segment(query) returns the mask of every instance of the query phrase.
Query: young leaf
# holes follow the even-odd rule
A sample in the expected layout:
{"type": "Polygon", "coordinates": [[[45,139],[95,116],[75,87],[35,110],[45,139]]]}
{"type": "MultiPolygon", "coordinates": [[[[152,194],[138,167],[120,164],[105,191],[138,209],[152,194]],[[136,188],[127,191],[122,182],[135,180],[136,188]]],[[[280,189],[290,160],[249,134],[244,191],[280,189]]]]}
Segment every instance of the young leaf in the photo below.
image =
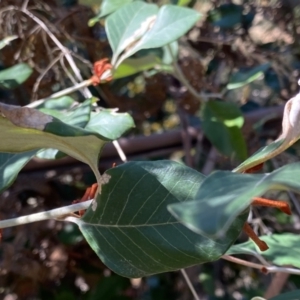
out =
{"type": "Polygon", "coordinates": [[[275,141],[268,145],[260,149],[249,158],[236,168],[232,172],[244,172],[249,169],[254,167],[272,158],[284,151],[296,142],[300,137],[300,122],[299,124],[300,116],[300,94],[298,94],[288,101],[285,106],[284,111],[282,125],[282,134],[275,141]]]}
{"type": "Polygon", "coordinates": [[[155,66],[159,65],[160,61],[160,59],[154,55],[153,54],[149,54],[149,55],[138,58],[129,58],[123,61],[120,66],[116,69],[113,75],[114,79],[116,79],[126,77],[135,74],[139,72],[145,71],[155,67],[155,66]]]}
{"type": "Polygon", "coordinates": [[[249,70],[245,71],[240,70],[232,75],[229,82],[226,87],[228,90],[233,89],[239,88],[243,86],[252,82],[262,76],[270,67],[270,63],[266,63],[261,65],[260,65],[253,68],[249,70]]]}
{"type": "Polygon", "coordinates": [[[222,153],[227,156],[231,157],[233,156],[240,160],[243,160],[247,158],[247,149],[246,145],[241,129],[244,123],[244,119],[239,108],[235,104],[231,103],[215,101],[206,102],[202,111],[202,128],[206,136],[217,149],[222,153]]]}
{"type": "Polygon", "coordinates": [[[295,163],[285,166],[269,174],[240,174],[227,171],[217,171],[213,173],[204,180],[194,200],[183,203],[169,205],[170,212],[180,221],[192,230],[206,237],[213,238],[224,236],[227,230],[237,216],[250,206],[253,197],[260,196],[270,190],[286,190],[291,189],[300,193],[300,183],[298,179],[300,176],[300,163],[295,163]]]}
{"type": "Polygon", "coordinates": [[[145,32],[150,29],[148,27],[150,24],[151,18],[155,17],[158,11],[158,7],[152,4],[148,4],[140,1],[137,1],[130,3],[123,6],[112,14],[106,19],[106,29],[109,42],[111,47],[113,51],[112,63],[114,66],[120,54],[128,47],[142,37],[145,32]]]}
{"type": "Polygon", "coordinates": [[[127,163],[109,170],[103,175],[107,183],[102,185],[102,192],[81,219],[74,218],[88,242],[104,263],[115,272],[126,277],[140,277],[162,272],[173,271],[193,265],[215,260],[221,256],[236,239],[247,217],[247,213],[238,217],[232,225],[227,236],[214,241],[196,234],[189,230],[169,214],[167,210],[167,205],[195,199],[198,190],[203,180],[204,176],[192,169],[180,164],[170,161],[157,161],[155,162],[135,162],[127,163]]]}
{"type": "Polygon", "coordinates": [[[269,236],[263,236],[259,237],[269,245],[269,249],[267,251],[261,252],[254,243],[250,241],[232,246],[227,252],[226,254],[231,255],[242,254],[255,255],[259,254],[263,256],[268,260],[273,263],[280,266],[284,266],[289,265],[300,268],[300,259],[299,261],[300,253],[300,239],[299,234],[285,233],[283,234],[273,234],[269,236]]]}
{"type": "Polygon", "coordinates": [[[89,26],[93,26],[102,18],[112,13],[118,9],[125,4],[133,2],[135,0],[103,0],[100,9],[100,13],[96,16],[93,18],[89,20],[88,24],[89,26]]]}
{"type": "Polygon", "coordinates": [[[0,71],[0,88],[12,89],[23,83],[32,73],[32,70],[27,63],[21,63],[16,65],[15,65],[2,71],[0,71]]]}
{"type": "Polygon", "coordinates": [[[170,5],[163,5],[160,9],[155,19],[154,18],[151,24],[149,18],[149,23],[147,29],[140,34],[139,38],[135,38],[135,43],[130,44],[124,53],[118,61],[117,65],[126,58],[132,55],[138,51],[142,49],[156,48],[164,46],[171,43],[176,40],[187,32],[199,19],[201,15],[196,11],[192,9],[170,5]]]}

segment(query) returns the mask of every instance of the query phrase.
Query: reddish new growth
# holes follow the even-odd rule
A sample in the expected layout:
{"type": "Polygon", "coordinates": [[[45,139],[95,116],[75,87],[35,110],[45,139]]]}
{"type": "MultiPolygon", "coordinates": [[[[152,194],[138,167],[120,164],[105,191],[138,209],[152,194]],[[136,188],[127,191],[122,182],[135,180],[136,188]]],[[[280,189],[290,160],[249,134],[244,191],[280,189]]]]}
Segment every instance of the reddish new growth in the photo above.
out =
{"type": "MultiPolygon", "coordinates": [[[[84,202],[93,199],[95,196],[98,188],[98,184],[96,183],[90,187],[86,189],[85,193],[81,199],[73,201],[73,204],[78,203],[84,202]]],[[[85,210],[80,210],[78,213],[80,217],[84,215],[85,210]]]]}
{"type": "MultiPolygon", "coordinates": [[[[289,215],[291,215],[291,210],[288,203],[283,201],[273,200],[258,197],[254,197],[252,202],[251,205],[256,206],[262,206],[278,208],[279,209],[283,212],[289,215]]],[[[253,230],[248,223],[245,223],[243,230],[253,241],[259,248],[261,251],[265,251],[269,248],[267,244],[259,238],[255,232],[253,230]]],[[[253,173],[263,167],[263,164],[259,164],[258,166],[253,167],[243,173],[253,173]]]]}
{"type": "MultiPolygon", "coordinates": [[[[95,86],[99,84],[100,84],[102,75],[105,71],[110,70],[112,69],[112,65],[108,62],[108,58],[104,58],[94,63],[94,69],[93,67],[94,75],[89,79],[91,80],[93,85],[95,86]]],[[[106,78],[105,81],[109,81],[112,80],[112,76],[110,76],[106,78]]]]}

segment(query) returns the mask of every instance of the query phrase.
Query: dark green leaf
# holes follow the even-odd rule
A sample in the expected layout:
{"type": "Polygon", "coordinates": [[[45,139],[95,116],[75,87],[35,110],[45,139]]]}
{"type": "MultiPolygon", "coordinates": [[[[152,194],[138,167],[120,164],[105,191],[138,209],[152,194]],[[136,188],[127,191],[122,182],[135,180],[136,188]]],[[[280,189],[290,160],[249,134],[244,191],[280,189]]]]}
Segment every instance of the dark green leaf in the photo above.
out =
{"type": "Polygon", "coordinates": [[[15,65],[2,71],[0,71],[0,88],[2,88],[11,89],[16,87],[23,83],[32,73],[32,70],[27,63],[21,63],[16,65],[15,65]]]}
{"type": "Polygon", "coordinates": [[[209,12],[208,19],[214,26],[218,26],[222,28],[232,28],[236,25],[241,23],[243,14],[243,6],[232,4],[223,4],[225,5],[221,5],[217,8],[209,12]]]}
{"type": "Polygon", "coordinates": [[[174,216],[192,230],[205,236],[213,238],[225,235],[228,228],[236,217],[242,212],[249,207],[253,197],[260,196],[270,190],[286,190],[290,189],[300,193],[300,183],[298,179],[300,176],[300,163],[294,163],[285,166],[269,174],[240,174],[227,171],[216,171],[204,180],[199,191],[196,196],[194,201],[189,201],[185,203],[169,205],[169,208],[174,216]]]}
{"type": "Polygon", "coordinates": [[[4,153],[0,153],[0,192],[1,192],[7,188],[13,183],[21,169],[26,165],[29,160],[35,155],[37,151],[35,150],[32,151],[19,154],[4,153]]]}
{"type": "Polygon", "coordinates": [[[232,75],[228,84],[227,85],[227,89],[234,89],[239,88],[252,82],[260,77],[269,69],[270,65],[270,63],[266,63],[261,65],[260,65],[253,68],[249,70],[241,70],[237,72],[232,75]]]}
{"type": "Polygon", "coordinates": [[[202,113],[202,128],[206,136],[217,149],[226,156],[233,157],[243,160],[247,158],[247,149],[246,145],[241,129],[244,123],[244,119],[239,108],[235,104],[231,103],[215,101],[210,101],[205,104],[202,113]]]}
{"type": "Polygon", "coordinates": [[[243,254],[247,254],[256,256],[258,254],[262,255],[268,260],[274,264],[281,266],[286,266],[288,265],[300,268],[300,259],[299,261],[300,253],[300,236],[297,234],[287,233],[282,234],[273,234],[270,236],[261,236],[260,238],[268,244],[269,250],[261,252],[252,241],[250,241],[240,244],[235,245],[230,248],[227,253],[228,255],[243,254]]]}
{"type": "Polygon", "coordinates": [[[292,291],[276,296],[271,298],[270,300],[299,300],[300,298],[300,291],[299,289],[297,290],[292,291]]]}
{"type": "Polygon", "coordinates": [[[155,162],[135,162],[127,163],[106,171],[104,178],[108,179],[108,183],[102,185],[102,190],[95,203],[88,209],[82,219],[73,219],[79,226],[88,242],[105,264],[115,272],[126,277],[137,277],[146,276],[156,273],[171,271],[197,264],[218,259],[228,248],[238,236],[241,228],[247,217],[247,213],[236,219],[227,236],[215,241],[205,238],[192,232],[170,215],[167,209],[167,205],[195,199],[198,190],[204,177],[198,172],[183,165],[170,161],[157,161],[155,162]]]}

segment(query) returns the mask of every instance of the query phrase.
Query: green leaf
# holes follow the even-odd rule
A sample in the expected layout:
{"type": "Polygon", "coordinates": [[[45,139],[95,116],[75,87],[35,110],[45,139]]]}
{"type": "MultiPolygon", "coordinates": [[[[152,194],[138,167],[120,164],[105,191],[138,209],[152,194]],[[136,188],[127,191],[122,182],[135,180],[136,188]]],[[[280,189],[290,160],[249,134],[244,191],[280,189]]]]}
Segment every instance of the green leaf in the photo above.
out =
{"type": "MultiPolygon", "coordinates": [[[[44,113],[52,116],[58,119],[67,124],[78,127],[83,128],[86,126],[90,119],[92,99],[87,100],[73,108],[68,110],[58,110],[57,108],[61,107],[66,106],[70,103],[69,97],[64,97],[55,102],[53,102],[58,100],[49,100],[45,102],[44,107],[53,107],[57,109],[40,108],[39,110],[44,113]],[[52,101],[48,103],[48,101],[52,101]]],[[[66,155],[53,148],[51,149],[47,149],[38,153],[37,156],[42,159],[58,159],[63,157],[66,155]]]]}
{"type": "Polygon", "coordinates": [[[250,83],[254,81],[263,75],[270,67],[270,63],[267,63],[260,65],[246,71],[241,70],[233,74],[230,79],[229,82],[226,87],[228,90],[233,89],[239,88],[250,83]]]}
{"type": "Polygon", "coordinates": [[[98,133],[102,136],[108,139],[113,140],[117,139],[127,131],[130,129],[135,127],[134,122],[131,116],[127,113],[117,113],[112,109],[103,109],[99,112],[92,112],[89,122],[85,128],[93,132],[98,133]]]}
{"type": "Polygon", "coordinates": [[[58,110],[60,111],[70,109],[75,104],[75,100],[72,98],[68,96],[64,96],[62,97],[53,99],[49,99],[43,102],[34,108],[39,109],[43,109],[58,110]]]}
{"type": "Polygon", "coordinates": [[[133,43],[137,40],[142,37],[144,33],[148,30],[148,25],[147,21],[151,17],[155,16],[158,11],[158,7],[152,4],[148,4],[140,1],[136,1],[123,6],[112,14],[106,19],[106,29],[109,42],[113,52],[112,64],[114,65],[117,59],[122,52],[133,43]]]}
{"type": "Polygon", "coordinates": [[[28,64],[24,63],[20,63],[20,64],[15,65],[2,71],[0,71],[0,88],[12,89],[23,83],[32,73],[33,70],[30,68],[28,64]]]}
{"type": "Polygon", "coordinates": [[[228,255],[243,254],[247,254],[256,256],[259,254],[261,255],[274,264],[281,266],[285,266],[289,265],[300,268],[300,259],[299,261],[300,253],[300,236],[297,234],[287,233],[282,234],[273,234],[270,236],[263,236],[259,237],[269,245],[269,249],[263,252],[260,251],[254,243],[250,241],[240,244],[235,245],[230,248],[227,253],[228,255]]]}
{"type": "Polygon", "coordinates": [[[154,162],[131,162],[108,170],[103,176],[108,182],[102,185],[102,192],[81,219],[73,219],[79,226],[88,242],[104,263],[115,272],[126,277],[140,277],[162,272],[171,271],[206,262],[216,260],[221,256],[236,239],[247,217],[247,213],[236,219],[227,236],[213,241],[192,232],[170,215],[167,209],[167,205],[195,199],[204,177],[198,172],[181,164],[170,161],[158,161],[154,162]]]}
{"type": "Polygon", "coordinates": [[[236,25],[240,23],[241,23],[243,14],[243,6],[239,5],[237,5],[230,3],[232,4],[227,4],[221,5],[217,8],[209,12],[208,16],[208,20],[213,23],[214,26],[218,26],[222,28],[232,28],[236,25]]]}
{"type": "Polygon", "coordinates": [[[143,57],[137,58],[129,58],[123,61],[120,66],[116,69],[113,75],[114,79],[122,78],[125,77],[144,71],[148,70],[155,67],[155,66],[159,65],[160,61],[160,59],[154,55],[153,54],[149,54],[149,55],[143,57]]]}
{"type": "Polygon", "coordinates": [[[270,300],[299,300],[300,298],[300,291],[299,289],[297,290],[291,291],[271,298],[270,300]]]}
{"type": "Polygon", "coordinates": [[[256,152],[236,168],[232,171],[241,173],[266,161],[272,157],[273,157],[285,150],[286,148],[283,149],[284,143],[284,139],[280,139],[275,141],[264,147],[263,147],[256,152]]]}
{"type": "Polygon", "coordinates": [[[185,203],[169,205],[169,209],[173,215],[190,229],[202,235],[213,238],[224,236],[227,230],[235,218],[241,213],[248,208],[252,201],[252,198],[260,196],[270,190],[293,190],[300,193],[300,183],[298,179],[300,176],[300,163],[295,163],[285,166],[271,173],[265,174],[240,174],[227,171],[217,171],[213,173],[204,180],[199,191],[196,196],[194,201],[189,201],[185,203]]]}
{"type": "Polygon", "coordinates": [[[103,0],[101,5],[100,12],[98,15],[88,21],[88,26],[93,26],[102,18],[112,13],[118,9],[122,6],[129,3],[133,2],[135,0],[103,0]]]}
{"type": "Polygon", "coordinates": [[[132,11],[130,26],[118,31],[120,33],[126,30],[126,34],[118,39],[117,38],[116,30],[117,18],[121,17],[116,15],[124,8],[124,10],[140,2],[134,2],[123,7],[108,18],[111,22],[107,22],[107,27],[108,37],[114,53],[111,63],[117,67],[122,61],[142,49],[156,48],[164,46],[173,42],[186,33],[197,21],[200,17],[200,14],[194,10],[187,8],[170,5],[165,5],[161,7],[157,13],[158,7],[144,3],[145,6],[141,7],[143,13],[148,13],[142,20],[140,18],[135,21],[135,16],[132,11]],[[110,32],[114,32],[114,39],[110,33],[110,32]],[[121,42],[116,46],[116,40],[121,42]],[[120,58],[119,57],[122,51],[125,51],[120,58]]]}
{"type": "Polygon", "coordinates": [[[244,119],[239,108],[235,104],[231,103],[215,101],[211,101],[204,104],[202,115],[202,128],[204,132],[207,137],[216,148],[222,153],[227,156],[231,157],[233,156],[241,160],[247,159],[247,149],[246,145],[241,129],[244,123],[244,119]]]}
{"type": "Polygon", "coordinates": [[[45,148],[55,148],[89,165],[94,172],[99,184],[101,177],[98,170],[98,157],[101,150],[108,140],[104,137],[96,133],[77,127],[66,124],[55,118],[32,108],[12,106],[0,103],[0,109],[1,113],[0,120],[0,138],[1,142],[0,147],[1,152],[21,153],[23,152],[45,148]]]}
{"type": "MultiPolygon", "coordinates": [[[[134,127],[134,122],[132,118],[129,114],[125,113],[116,113],[115,110],[109,109],[103,109],[98,112],[91,112],[91,106],[92,98],[84,102],[73,109],[69,111],[63,112],[52,110],[42,109],[40,110],[59,119],[65,123],[70,125],[79,127],[94,133],[98,133],[103,137],[110,140],[114,140],[120,138],[125,132],[134,127]]],[[[44,151],[39,153],[38,157],[46,159],[55,159],[62,158],[64,155],[55,149],[48,149],[44,151]]]]}
{"type": "Polygon", "coordinates": [[[0,192],[1,192],[9,187],[15,180],[19,172],[36,153],[38,151],[35,150],[31,151],[19,154],[4,153],[0,153],[0,192]]]}
{"type": "Polygon", "coordinates": [[[1,40],[0,43],[0,50],[6,46],[7,44],[8,46],[10,42],[18,38],[18,36],[14,35],[10,36],[8,36],[1,40]]]}

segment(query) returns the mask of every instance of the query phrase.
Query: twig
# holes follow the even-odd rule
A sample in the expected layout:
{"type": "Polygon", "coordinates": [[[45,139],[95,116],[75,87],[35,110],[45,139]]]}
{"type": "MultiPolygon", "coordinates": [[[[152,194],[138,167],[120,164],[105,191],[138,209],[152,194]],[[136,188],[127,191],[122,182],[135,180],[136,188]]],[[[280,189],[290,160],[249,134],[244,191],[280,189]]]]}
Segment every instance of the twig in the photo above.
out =
{"type": "Polygon", "coordinates": [[[220,257],[223,259],[232,262],[242,265],[250,267],[261,270],[261,271],[265,271],[268,273],[285,273],[297,275],[300,275],[300,269],[295,268],[283,267],[265,265],[254,263],[247,261],[231,256],[227,255],[224,255],[220,257]]]}
{"type": "Polygon", "coordinates": [[[173,62],[173,66],[174,70],[173,74],[187,89],[193,96],[201,102],[206,101],[210,98],[223,98],[223,94],[221,93],[214,93],[208,94],[202,93],[198,93],[194,88],[189,82],[186,78],[182,71],[177,62],[177,60],[173,53],[171,48],[170,45],[167,45],[167,47],[172,58],[173,62]]]}
{"type": "Polygon", "coordinates": [[[263,297],[266,299],[269,299],[273,297],[278,295],[281,291],[286,283],[290,275],[291,274],[285,273],[277,273],[272,279],[271,283],[268,288],[263,297]]]}
{"type": "MultiPolygon", "coordinates": [[[[56,37],[48,28],[44,22],[29,11],[26,9],[23,10],[13,6],[10,6],[5,9],[0,11],[0,15],[3,12],[7,10],[15,10],[23,12],[25,14],[38,24],[39,24],[42,29],[47,33],[52,40],[63,53],[71,67],[78,80],[82,83],[83,79],[78,68],[75,63],[70,53],[67,48],[62,45],[62,44],[56,37]]],[[[91,98],[92,96],[91,92],[85,87],[87,86],[83,86],[79,89],[83,88],[82,92],[85,97],[87,98],[91,98]]]]}
{"type": "Polygon", "coordinates": [[[91,204],[93,200],[94,199],[87,201],[62,207],[47,211],[37,213],[25,216],[10,219],[6,220],[0,221],[0,228],[4,228],[22,225],[25,224],[51,219],[60,219],[67,215],[68,215],[74,212],[87,209],[91,204]]]}
{"type": "Polygon", "coordinates": [[[38,89],[41,81],[48,71],[60,60],[63,54],[60,54],[60,55],[50,62],[50,63],[46,68],[39,76],[36,80],[32,91],[33,97],[34,100],[35,98],[35,96],[38,89]]]}
{"type": "Polygon", "coordinates": [[[118,141],[116,140],[115,140],[112,142],[120,158],[123,162],[127,162],[127,158],[125,154],[118,141]]]}
{"type": "Polygon", "coordinates": [[[190,290],[196,300],[200,300],[200,299],[197,294],[187,274],[185,270],[183,269],[180,270],[190,290]]]}

